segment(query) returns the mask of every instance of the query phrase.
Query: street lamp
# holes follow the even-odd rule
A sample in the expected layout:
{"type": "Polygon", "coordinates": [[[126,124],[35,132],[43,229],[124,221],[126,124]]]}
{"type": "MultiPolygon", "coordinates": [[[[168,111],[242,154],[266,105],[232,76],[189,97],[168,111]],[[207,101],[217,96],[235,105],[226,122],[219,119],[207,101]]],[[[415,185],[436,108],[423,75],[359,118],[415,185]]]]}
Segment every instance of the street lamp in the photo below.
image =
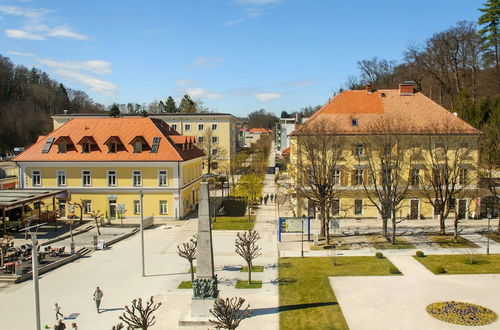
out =
{"type": "Polygon", "coordinates": [[[35,314],[36,330],[41,330],[40,313],[39,290],[39,281],[38,258],[38,250],[37,231],[43,224],[31,226],[19,231],[27,231],[31,235],[32,243],[32,274],[33,282],[34,304],[35,314]]]}
{"type": "Polygon", "coordinates": [[[491,211],[491,207],[488,207],[487,213],[488,223],[488,227],[487,244],[487,251],[486,249],[488,256],[489,254],[490,248],[489,250],[490,245],[489,240],[490,242],[490,221],[492,216],[491,211]]]}
{"type": "Polygon", "coordinates": [[[303,240],[304,241],[303,237],[304,235],[304,223],[306,219],[305,215],[303,215],[301,223],[301,257],[304,257],[303,240]]]}

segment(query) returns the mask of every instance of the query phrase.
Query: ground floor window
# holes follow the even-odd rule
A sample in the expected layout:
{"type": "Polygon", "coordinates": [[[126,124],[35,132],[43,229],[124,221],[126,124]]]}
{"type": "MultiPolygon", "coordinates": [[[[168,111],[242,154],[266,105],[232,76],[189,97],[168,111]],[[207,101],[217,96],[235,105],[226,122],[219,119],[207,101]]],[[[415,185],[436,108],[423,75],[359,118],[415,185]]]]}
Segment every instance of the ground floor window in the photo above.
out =
{"type": "Polygon", "coordinates": [[[165,215],[163,214],[168,214],[168,205],[166,200],[160,200],[160,214],[165,215]]]}
{"type": "Polygon", "coordinates": [[[133,207],[134,213],[135,215],[139,215],[141,211],[141,207],[140,202],[139,200],[134,200],[134,209],[133,207]]]}
{"type": "Polygon", "coordinates": [[[358,215],[362,214],[363,208],[363,200],[361,199],[355,199],[354,212],[354,214],[358,215]]]}
{"type": "Polygon", "coordinates": [[[83,200],[82,203],[84,205],[82,205],[85,214],[89,214],[92,213],[92,201],[90,200],[83,200]]]}
{"type": "Polygon", "coordinates": [[[332,200],[332,214],[334,215],[338,215],[340,211],[340,203],[339,199],[336,199],[332,200]]]}

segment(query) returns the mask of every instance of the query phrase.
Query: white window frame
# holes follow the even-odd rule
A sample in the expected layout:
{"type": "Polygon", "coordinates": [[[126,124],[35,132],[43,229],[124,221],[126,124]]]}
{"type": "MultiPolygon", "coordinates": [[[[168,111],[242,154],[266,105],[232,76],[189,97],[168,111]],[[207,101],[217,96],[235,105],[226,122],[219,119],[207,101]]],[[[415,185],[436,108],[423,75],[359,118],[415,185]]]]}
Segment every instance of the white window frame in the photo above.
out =
{"type": "Polygon", "coordinates": [[[31,175],[32,182],[32,186],[36,187],[37,186],[41,186],[42,184],[42,180],[41,171],[39,170],[32,170],[32,177],[31,175]]]}
{"type": "Polygon", "coordinates": [[[171,127],[172,129],[177,131],[177,124],[172,124],[171,127]]]}
{"type": "Polygon", "coordinates": [[[135,187],[141,187],[143,183],[142,176],[142,171],[140,170],[133,170],[132,173],[132,186],[135,187]],[[139,182],[138,184],[134,184],[136,183],[135,180],[137,174],[139,178],[139,182]],[[137,171],[138,173],[138,174],[136,173],[137,171]]]}
{"type": "Polygon", "coordinates": [[[212,124],[211,127],[212,131],[216,131],[218,129],[218,125],[216,124],[212,124]]]}
{"type": "Polygon", "coordinates": [[[199,136],[198,139],[198,143],[203,143],[204,141],[204,137],[203,136],[199,136]]]}
{"type": "Polygon", "coordinates": [[[420,184],[420,169],[416,168],[413,168],[412,170],[411,181],[411,185],[414,186],[419,186],[420,184]]]}
{"type": "Polygon", "coordinates": [[[336,185],[340,185],[341,183],[341,170],[339,169],[334,169],[333,172],[332,177],[333,175],[333,184],[336,185]]]}
{"type": "Polygon", "coordinates": [[[460,168],[459,171],[459,184],[463,186],[466,185],[467,185],[468,181],[469,173],[467,168],[460,168]]]}
{"type": "Polygon", "coordinates": [[[364,208],[362,207],[364,206],[363,199],[354,199],[354,215],[363,215],[364,208]],[[361,201],[361,213],[356,213],[356,201],[359,201],[357,200],[361,201]]]}
{"type": "Polygon", "coordinates": [[[363,156],[365,153],[365,149],[364,144],[360,143],[358,143],[357,145],[356,143],[355,151],[355,155],[358,156],[363,156]]]}
{"type": "Polygon", "coordinates": [[[83,187],[88,187],[92,186],[92,175],[91,170],[82,170],[81,173],[81,182],[83,187]],[[85,177],[87,174],[84,173],[87,172],[88,172],[88,178],[89,183],[87,184],[85,184],[85,177]]]}
{"type": "Polygon", "coordinates": [[[110,187],[116,187],[117,185],[117,171],[115,170],[108,170],[107,173],[107,186],[110,187]],[[114,177],[114,183],[112,184],[110,184],[110,178],[113,177],[114,177]],[[111,175],[111,172],[113,172],[113,175],[111,175]]]}
{"type": "Polygon", "coordinates": [[[356,168],[355,171],[355,185],[358,186],[363,185],[364,177],[364,170],[360,168],[356,168]]]}
{"type": "Polygon", "coordinates": [[[198,124],[198,129],[199,131],[203,131],[204,129],[204,124],[198,124]]]}
{"type": "Polygon", "coordinates": [[[218,153],[218,148],[212,148],[211,153],[211,155],[217,155],[218,153]]]}
{"type": "Polygon", "coordinates": [[[158,186],[161,187],[167,187],[168,185],[168,170],[164,169],[165,170],[158,170],[158,186]],[[164,183],[162,183],[163,179],[164,176],[164,183]],[[164,173],[164,174],[162,173],[163,171],[164,173]]]}
{"type": "Polygon", "coordinates": [[[67,186],[67,182],[66,171],[64,170],[57,170],[56,173],[56,185],[59,187],[63,187],[67,186]]]}
{"type": "Polygon", "coordinates": [[[191,129],[191,125],[189,124],[184,124],[184,130],[186,131],[190,131],[191,129]]]}
{"type": "Polygon", "coordinates": [[[333,205],[332,206],[332,214],[334,215],[338,215],[340,214],[341,206],[341,200],[340,198],[336,198],[332,200],[332,205],[333,203],[333,201],[336,200],[338,201],[338,211],[337,213],[333,213],[333,205]]]}
{"type": "Polygon", "coordinates": [[[143,149],[142,141],[138,140],[133,143],[134,154],[135,153],[142,153],[143,149]]]}
{"type": "Polygon", "coordinates": [[[83,209],[84,214],[88,214],[92,213],[92,201],[90,200],[84,200],[85,204],[84,202],[84,211],[83,209]]]}
{"type": "Polygon", "coordinates": [[[167,215],[168,213],[168,201],[166,200],[160,200],[159,203],[159,210],[161,215],[167,215]]]}
{"type": "Polygon", "coordinates": [[[139,215],[141,211],[141,207],[140,200],[134,200],[133,203],[133,211],[134,215],[139,215]]]}
{"type": "Polygon", "coordinates": [[[212,136],[212,143],[218,143],[218,137],[216,136],[212,136]]]}

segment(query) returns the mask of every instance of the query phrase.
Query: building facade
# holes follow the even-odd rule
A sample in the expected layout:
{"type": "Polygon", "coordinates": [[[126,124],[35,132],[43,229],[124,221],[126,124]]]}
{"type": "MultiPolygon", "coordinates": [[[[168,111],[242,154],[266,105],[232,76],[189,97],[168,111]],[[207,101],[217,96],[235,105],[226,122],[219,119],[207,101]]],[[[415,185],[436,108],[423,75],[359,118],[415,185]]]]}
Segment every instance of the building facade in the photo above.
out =
{"type": "Polygon", "coordinates": [[[18,180],[17,175],[18,174],[17,167],[15,163],[10,161],[6,161],[4,162],[0,162],[0,190],[5,189],[14,189],[16,188],[18,184],[18,180]]]}
{"type": "MultiPolygon", "coordinates": [[[[292,163],[306,161],[300,149],[303,141],[319,134],[323,134],[338,140],[335,144],[339,151],[338,162],[331,171],[332,181],[337,191],[336,198],[330,202],[333,215],[340,218],[364,219],[369,218],[381,218],[379,210],[375,204],[380,205],[377,195],[377,189],[383,189],[396,182],[388,183],[397,171],[400,178],[399,189],[408,189],[396,215],[398,218],[417,219],[436,219],[439,212],[431,182],[446,168],[455,171],[454,182],[449,183],[458,191],[449,202],[451,211],[448,217],[468,218],[477,217],[478,189],[479,131],[420,93],[414,92],[413,84],[401,84],[399,90],[373,90],[370,85],[363,91],[346,91],[337,95],[312,116],[305,124],[291,133],[291,146],[290,150],[292,163]],[[390,141],[382,152],[374,147],[381,141],[390,141]],[[383,165],[384,153],[387,153],[390,164],[383,165]],[[400,155],[397,161],[395,154],[400,155]]],[[[315,207],[308,205],[308,199],[298,196],[295,205],[297,214],[314,213],[315,207]]],[[[291,177],[295,185],[299,184],[305,174],[296,173],[291,177]]]]}
{"type": "MultiPolygon", "coordinates": [[[[219,168],[228,164],[238,151],[241,146],[238,145],[238,132],[237,125],[238,119],[234,116],[230,114],[220,113],[150,113],[147,118],[161,119],[173,129],[182,135],[194,136],[197,142],[198,147],[203,148],[207,145],[205,139],[210,137],[209,150],[203,150],[207,153],[217,154],[214,158],[212,169],[219,168]]],[[[74,118],[86,118],[107,117],[107,114],[57,114],[53,116],[53,124],[55,129],[74,118]]],[[[123,114],[123,118],[136,117],[141,116],[139,114],[123,114]]],[[[209,167],[205,164],[207,157],[204,157],[203,169],[205,173],[209,167]]]]}
{"type": "Polygon", "coordinates": [[[74,213],[79,214],[74,205],[83,204],[86,217],[94,211],[100,211],[106,219],[115,219],[122,216],[126,219],[139,218],[141,213],[140,192],[143,193],[143,217],[152,217],[156,220],[181,218],[197,207],[199,182],[202,174],[201,166],[203,154],[195,145],[195,137],[181,135],[162,120],[144,117],[138,118],[97,118],[74,118],[58,127],[46,136],[40,137],[37,142],[14,159],[19,168],[20,187],[31,189],[66,189],[68,194],[57,196],[57,206],[60,217],[68,217],[74,213]]]}

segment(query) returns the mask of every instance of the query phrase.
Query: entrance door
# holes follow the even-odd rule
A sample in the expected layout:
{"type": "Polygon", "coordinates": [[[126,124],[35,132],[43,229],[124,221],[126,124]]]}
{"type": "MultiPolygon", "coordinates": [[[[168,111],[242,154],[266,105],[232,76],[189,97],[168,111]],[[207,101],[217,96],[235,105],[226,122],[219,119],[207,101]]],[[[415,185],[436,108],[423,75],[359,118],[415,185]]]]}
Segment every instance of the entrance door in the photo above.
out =
{"type": "Polygon", "coordinates": [[[58,201],[59,211],[59,217],[63,218],[66,217],[66,200],[60,200],[58,201]]]}
{"type": "Polygon", "coordinates": [[[458,218],[460,219],[464,219],[466,216],[467,204],[467,200],[465,199],[461,199],[459,200],[458,201],[458,218]]]}
{"type": "Polygon", "coordinates": [[[413,199],[411,200],[410,211],[410,219],[419,219],[419,200],[417,199],[413,199]]]}
{"type": "Polygon", "coordinates": [[[110,219],[116,219],[116,209],[117,207],[116,200],[109,200],[109,215],[110,219]]]}

